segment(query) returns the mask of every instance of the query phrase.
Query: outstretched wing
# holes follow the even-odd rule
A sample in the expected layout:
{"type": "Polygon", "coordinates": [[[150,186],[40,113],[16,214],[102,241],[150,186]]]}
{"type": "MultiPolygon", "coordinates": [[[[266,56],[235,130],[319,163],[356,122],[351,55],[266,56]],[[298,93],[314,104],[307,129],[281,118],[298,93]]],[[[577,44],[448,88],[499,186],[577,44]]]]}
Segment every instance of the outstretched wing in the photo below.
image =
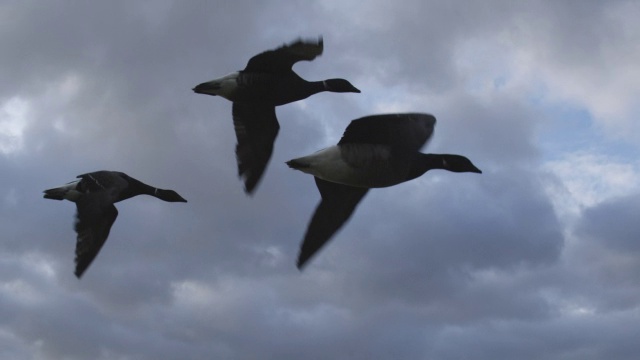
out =
{"type": "Polygon", "coordinates": [[[105,193],[99,194],[88,194],[84,196],[76,203],[77,207],[77,216],[75,226],[75,230],[77,234],[76,252],[75,263],[76,265],[75,274],[79,279],[89,266],[97,255],[108,237],[111,228],[117,217],[118,212],[115,206],[111,203],[105,203],[105,193]]]}
{"type": "Polygon", "coordinates": [[[435,117],[429,114],[415,113],[406,113],[402,114],[388,114],[367,116],[352,121],[348,126],[338,144],[357,143],[362,143],[391,146],[392,148],[410,152],[415,152],[420,150],[432,135],[436,121],[435,117]]]}
{"type": "Polygon", "coordinates": [[[233,102],[232,113],[237,140],[236,151],[236,155],[238,167],[238,173],[245,183],[245,192],[251,194],[260,180],[269,161],[273,151],[273,146],[279,130],[279,125],[276,117],[275,106],[267,104],[257,103],[245,103],[233,102]]]}
{"type": "Polygon", "coordinates": [[[297,263],[297,268],[302,269],[309,259],[323,247],[328,242],[335,232],[339,230],[350,217],[358,204],[367,192],[368,188],[353,187],[336,183],[326,181],[319,178],[315,177],[316,184],[320,192],[322,198],[310,222],[301,247],[297,263]]]}
{"type": "Polygon", "coordinates": [[[244,70],[248,72],[257,72],[280,73],[291,71],[293,65],[297,62],[303,60],[311,61],[323,53],[323,40],[320,36],[317,40],[307,40],[299,39],[289,44],[286,44],[278,48],[261,53],[251,58],[244,70]]]}

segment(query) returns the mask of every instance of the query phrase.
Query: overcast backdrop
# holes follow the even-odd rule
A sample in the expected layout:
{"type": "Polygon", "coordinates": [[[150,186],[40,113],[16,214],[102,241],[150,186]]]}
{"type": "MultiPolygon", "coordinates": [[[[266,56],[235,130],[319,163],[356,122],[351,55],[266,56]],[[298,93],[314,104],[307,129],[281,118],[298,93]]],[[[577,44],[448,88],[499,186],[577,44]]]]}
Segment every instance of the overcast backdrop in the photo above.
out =
{"type": "Polygon", "coordinates": [[[640,1],[337,1],[22,1],[1,0],[0,13],[0,359],[377,359],[636,359],[640,351],[640,105],[640,1]],[[424,152],[465,154],[483,171],[482,175],[430,171],[419,179],[390,188],[370,190],[349,222],[301,273],[294,267],[299,245],[320,196],[311,176],[289,169],[283,162],[336,143],[351,120],[371,113],[430,112],[438,119],[434,136],[424,152]],[[301,62],[293,68],[307,80],[343,77],[362,90],[361,94],[324,93],[276,109],[281,128],[270,165],[253,198],[245,195],[236,171],[230,101],[192,93],[192,86],[243,68],[251,56],[301,37],[313,38],[323,35],[325,53],[311,62],[301,62]],[[151,185],[177,190],[189,203],[166,203],[145,195],[117,204],[120,214],[102,251],[80,281],[73,276],[75,205],[42,199],[42,190],[71,181],[79,174],[102,169],[123,171],[151,185]]]}

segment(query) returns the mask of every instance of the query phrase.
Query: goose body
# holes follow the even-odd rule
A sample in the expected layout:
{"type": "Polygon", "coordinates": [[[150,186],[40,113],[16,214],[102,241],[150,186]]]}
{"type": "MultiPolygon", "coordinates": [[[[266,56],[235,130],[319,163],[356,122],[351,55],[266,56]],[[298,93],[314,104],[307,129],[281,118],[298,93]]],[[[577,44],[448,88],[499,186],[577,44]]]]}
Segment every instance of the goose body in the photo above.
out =
{"type": "Polygon", "coordinates": [[[291,160],[288,164],[291,167],[319,178],[323,180],[355,187],[372,188],[379,188],[391,186],[401,183],[407,178],[411,158],[400,158],[394,159],[393,151],[391,146],[355,143],[338,145],[327,148],[307,156],[291,160]]]}
{"type": "Polygon", "coordinates": [[[68,200],[76,203],[77,211],[75,229],[77,236],[75,264],[76,262],[75,274],[79,279],[97,255],[107,238],[111,227],[117,218],[118,212],[114,203],[139,195],[149,195],[168,202],[188,202],[174,191],[156,188],[146,184],[121,172],[111,171],[98,171],[77,176],[80,180],[76,180],[59,187],[50,189],[44,191],[44,198],[56,200],[68,200]]]}
{"type": "Polygon", "coordinates": [[[267,103],[274,107],[305,99],[314,94],[325,91],[331,91],[330,85],[332,81],[328,83],[324,81],[310,82],[303,79],[292,71],[288,73],[281,74],[259,73],[240,71],[229,74],[219,79],[215,79],[197,86],[193,90],[198,93],[222,97],[233,102],[248,103],[267,103]]]}
{"type": "Polygon", "coordinates": [[[465,172],[482,173],[465,156],[446,154],[424,154],[419,151],[432,135],[436,120],[432,115],[417,113],[366,116],[352,121],[338,144],[310,155],[294,159],[286,163],[292,168],[313,175],[322,199],[310,221],[301,248],[297,264],[298,268],[302,268],[313,255],[322,248],[350,217],[361,200],[370,188],[388,187],[414,179],[433,169],[442,169],[454,172],[465,172]]]}
{"type": "Polygon", "coordinates": [[[304,99],[319,92],[352,92],[357,93],[361,92],[345,79],[329,79],[322,81],[307,81],[296,74],[292,69],[293,65],[302,60],[311,61],[323,53],[323,41],[321,37],[316,41],[307,41],[300,39],[275,49],[263,52],[251,58],[244,69],[214,80],[202,83],[192,89],[196,93],[223,97],[233,102],[232,113],[237,140],[236,155],[239,176],[243,179],[246,193],[250,194],[254,191],[264,172],[273,151],[273,146],[279,130],[279,125],[275,111],[275,107],[304,99]]]}

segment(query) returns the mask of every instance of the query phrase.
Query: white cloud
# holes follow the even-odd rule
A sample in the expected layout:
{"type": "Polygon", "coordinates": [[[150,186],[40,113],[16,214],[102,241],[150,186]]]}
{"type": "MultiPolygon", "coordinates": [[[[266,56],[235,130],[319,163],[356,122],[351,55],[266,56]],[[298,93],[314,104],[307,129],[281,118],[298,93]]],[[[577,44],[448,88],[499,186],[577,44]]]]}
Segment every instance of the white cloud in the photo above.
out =
{"type": "MultiPolygon", "coordinates": [[[[594,35],[588,41],[576,34],[561,32],[570,24],[554,23],[549,17],[540,16],[541,9],[519,14],[504,22],[503,27],[489,34],[483,33],[464,38],[456,44],[455,63],[456,69],[468,92],[481,99],[494,95],[519,93],[535,101],[536,105],[551,106],[563,104],[586,110],[601,129],[614,138],[634,142],[640,139],[640,126],[637,119],[640,115],[640,107],[637,103],[640,93],[640,47],[634,39],[640,38],[640,24],[636,21],[640,14],[640,2],[622,2],[610,4],[596,19],[600,21],[589,24],[594,35]]],[[[564,121],[561,117],[552,121],[564,121]]]]}
{"type": "Polygon", "coordinates": [[[548,191],[558,213],[563,215],[578,216],[584,208],[591,207],[609,199],[629,195],[640,191],[640,164],[626,162],[616,158],[600,154],[595,154],[587,152],[568,153],[559,159],[548,162],[542,167],[558,178],[559,183],[549,183],[548,191]]]}
{"type": "Polygon", "coordinates": [[[81,91],[83,84],[80,74],[70,73],[48,84],[41,98],[38,99],[39,108],[40,114],[47,114],[41,120],[52,124],[54,129],[62,133],[69,134],[79,134],[69,119],[76,115],[70,110],[81,91]]]}
{"type": "Polygon", "coordinates": [[[30,106],[29,102],[19,97],[13,97],[6,101],[0,105],[0,152],[6,155],[20,151],[24,144],[24,132],[29,122],[30,106]]]}
{"type": "Polygon", "coordinates": [[[220,294],[205,284],[200,282],[187,280],[172,284],[172,288],[173,298],[176,305],[183,308],[188,309],[210,307],[217,308],[221,306],[221,301],[220,294]]]}
{"type": "Polygon", "coordinates": [[[636,101],[640,96],[640,69],[637,65],[640,61],[640,48],[633,39],[640,38],[640,24],[636,21],[640,13],[640,2],[618,2],[606,8],[600,22],[591,24],[593,34],[584,34],[585,38],[591,35],[591,39],[579,38],[579,34],[557,36],[553,35],[562,29],[562,25],[552,25],[542,18],[535,19],[530,16],[523,16],[519,24],[512,51],[515,55],[510,67],[516,70],[522,84],[532,84],[531,90],[542,89],[532,93],[542,95],[542,100],[549,104],[563,103],[586,109],[592,116],[595,122],[616,138],[632,141],[639,140],[640,128],[637,121],[640,111],[636,101]]]}

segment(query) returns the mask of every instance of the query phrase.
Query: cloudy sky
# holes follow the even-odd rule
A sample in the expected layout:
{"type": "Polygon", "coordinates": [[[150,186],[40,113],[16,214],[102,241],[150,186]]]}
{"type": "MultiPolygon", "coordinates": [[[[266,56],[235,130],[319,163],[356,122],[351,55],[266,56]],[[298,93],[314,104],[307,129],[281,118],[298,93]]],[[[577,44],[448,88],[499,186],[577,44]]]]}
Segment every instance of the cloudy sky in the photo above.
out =
{"type": "Polygon", "coordinates": [[[329,0],[307,1],[116,1],[102,2],[2,0],[0,8],[0,359],[547,359],[636,359],[640,349],[640,121],[640,4],[636,1],[369,1],[329,0]],[[409,183],[369,192],[350,221],[301,274],[295,267],[299,244],[319,197],[311,176],[289,169],[283,162],[336,143],[351,119],[371,114],[408,111],[433,113],[438,120],[434,137],[424,152],[465,154],[483,171],[483,175],[433,171],[409,183]],[[363,92],[359,94],[323,93],[277,109],[281,129],[269,167],[253,198],[245,195],[236,173],[230,101],[192,93],[192,86],[243,68],[250,56],[298,38],[324,36],[325,50],[315,61],[296,64],[295,71],[308,80],[345,77],[363,92]],[[189,203],[166,203],[144,195],[118,204],[120,215],[104,248],[80,281],[73,276],[74,204],[42,199],[42,190],[71,181],[79,174],[102,169],[121,171],[157,187],[176,189],[189,203]]]}

